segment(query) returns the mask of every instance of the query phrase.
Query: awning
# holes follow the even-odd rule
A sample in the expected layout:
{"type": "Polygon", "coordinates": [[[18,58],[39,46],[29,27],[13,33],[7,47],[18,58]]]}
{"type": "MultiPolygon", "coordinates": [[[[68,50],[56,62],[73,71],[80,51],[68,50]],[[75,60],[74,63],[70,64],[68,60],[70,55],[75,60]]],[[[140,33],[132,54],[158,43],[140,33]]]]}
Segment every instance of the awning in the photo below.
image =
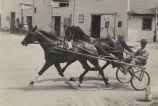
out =
{"type": "Polygon", "coordinates": [[[33,9],[33,5],[29,4],[26,4],[22,3],[20,4],[22,9],[33,9]]]}

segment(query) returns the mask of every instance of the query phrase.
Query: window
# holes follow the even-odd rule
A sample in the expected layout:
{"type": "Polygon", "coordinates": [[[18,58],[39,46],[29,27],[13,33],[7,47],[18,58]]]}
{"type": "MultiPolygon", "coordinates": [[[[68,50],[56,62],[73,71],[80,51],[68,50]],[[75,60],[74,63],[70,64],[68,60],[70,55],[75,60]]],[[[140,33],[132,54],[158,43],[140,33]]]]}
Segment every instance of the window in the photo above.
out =
{"type": "Polygon", "coordinates": [[[59,3],[59,7],[68,7],[69,5],[69,3],[65,2],[61,3],[59,3]]]}
{"type": "Polygon", "coordinates": [[[35,9],[34,7],[34,13],[38,12],[37,11],[36,7],[35,9]]]}
{"type": "Polygon", "coordinates": [[[121,28],[122,26],[122,21],[118,21],[118,28],[121,28]]]}
{"type": "Polygon", "coordinates": [[[109,28],[109,21],[105,21],[105,28],[109,28]]]}
{"type": "Polygon", "coordinates": [[[143,22],[142,25],[143,23],[142,28],[144,30],[152,30],[152,18],[143,18],[143,22]]]}
{"type": "Polygon", "coordinates": [[[84,23],[84,14],[79,14],[79,23],[84,23]]]}

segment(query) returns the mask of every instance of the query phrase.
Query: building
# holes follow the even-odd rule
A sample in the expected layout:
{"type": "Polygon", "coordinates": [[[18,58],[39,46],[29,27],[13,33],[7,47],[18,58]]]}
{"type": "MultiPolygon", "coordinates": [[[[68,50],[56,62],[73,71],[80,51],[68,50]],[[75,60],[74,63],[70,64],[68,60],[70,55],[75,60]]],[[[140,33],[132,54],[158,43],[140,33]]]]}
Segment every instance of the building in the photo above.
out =
{"type": "MultiPolygon", "coordinates": [[[[11,23],[13,20],[13,24],[16,24],[15,23],[15,22],[17,19],[18,17],[21,23],[22,19],[25,23],[26,22],[28,21],[25,19],[29,19],[31,18],[27,16],[32,16],[33,13],[31,12],[34,11],[29,8],[25,8],[27,7],[30,7],[32,4],[32,0],[26,0],[28,1],[24,0],[0,0],[0,26],[1,28],[10,29],[12,28],[12,25],[11,23]],[[22,18],[23,16],[23,20],[22,18]]],[[[13,25],[14,26],[16,25],[13,25]]]]}
{"type": "MultiPolygon", "coordinates": [[[[155,6],[157,5],[158,7],[158,0],[131,0],[130,3],[130,10],[128,12],[128,39],[131,41],[139,41],[143,38],[147,39],[147,40],[151,41],[153,40],[154,32],[157,26],[156,15],[155,17],[156,13],[155,10],[156,10],[155,6]]],[[[158,36],[157,37],[158,39],[158,36]]]]}
{"type": "Polygon", "coordinates": [[[70,26],[72,25],[81,27],[87,34],[93,37],[100,38],[105,38],[109,35],[115,38],[119,35],[123,35],[125,40],[132,41],[140,41],[142,37],[151,41],[153,40],[154,32],[157,26],[156,14],[156,10],[155,5],[158,5],[158,0],[16,0],[13,2],[4,0],[0,0],[1,2],[1,9],[0,14],[1,12],[0,18],[4,21],[0,21],[0,26],[5,27],[9,25],[9,17],[23,17],[19,19],[26,21],[31,20],[33,25],[38,25],[38,28],[50,32],[50,31],[58,35],[64,36],[64,31],[65,33],[66,26],[70,26]],[[6,8],[9,4],[9,8],[6,8]],[[16,13],[13,12],[16,11],[16,13]]]}

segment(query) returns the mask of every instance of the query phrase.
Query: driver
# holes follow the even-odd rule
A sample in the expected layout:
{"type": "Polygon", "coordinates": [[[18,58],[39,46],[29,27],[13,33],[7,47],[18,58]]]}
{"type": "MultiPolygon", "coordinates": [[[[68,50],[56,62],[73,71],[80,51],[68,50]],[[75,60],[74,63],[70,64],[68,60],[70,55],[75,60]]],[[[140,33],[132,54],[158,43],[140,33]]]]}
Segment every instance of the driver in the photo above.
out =
{"type": "Polygon", "coordinates": [[[149,58],[149,53],[145,48],[148,42],[146,41],[148,40],[142,39],[140,43],[141,47],[141,48],[136,51],[131,57],[132,58],[129,58],[125,59],[125,62],[129,63],[130,60],[130,64],[138,65],[142,64],[140,65],[145,65],[147,62],[148,56],[149,58]]]}

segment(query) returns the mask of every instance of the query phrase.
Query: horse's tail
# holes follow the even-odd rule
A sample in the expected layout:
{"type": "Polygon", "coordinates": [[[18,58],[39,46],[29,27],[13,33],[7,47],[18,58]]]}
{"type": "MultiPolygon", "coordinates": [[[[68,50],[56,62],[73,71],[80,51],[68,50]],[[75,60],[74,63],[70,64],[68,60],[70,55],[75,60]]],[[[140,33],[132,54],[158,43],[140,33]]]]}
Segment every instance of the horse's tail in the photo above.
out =
{"type": "Polygon", "coordinates": [[[130,46],[124,41],[119,42],[121,43],[122,47],[128,51],[129,52],[134,53],[130,46]]]}

